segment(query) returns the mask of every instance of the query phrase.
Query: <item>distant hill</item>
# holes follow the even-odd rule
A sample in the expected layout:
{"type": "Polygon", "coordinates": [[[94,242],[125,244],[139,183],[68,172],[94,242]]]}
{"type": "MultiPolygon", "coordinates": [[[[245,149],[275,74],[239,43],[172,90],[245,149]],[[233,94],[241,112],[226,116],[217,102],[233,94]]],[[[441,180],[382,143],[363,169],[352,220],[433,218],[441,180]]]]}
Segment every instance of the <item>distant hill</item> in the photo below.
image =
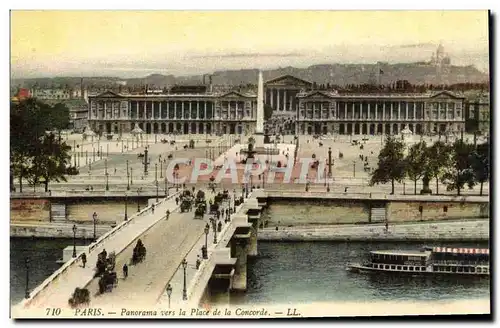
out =
{"type": "MultiPolygon", "coordinates": [[[[380,69],[380,84],[389,84],[398,80],[406,80],[412,84],[451,84],[468,82],[475,83],[487,82],[490,77],[473,66],[450,66],[438,76],[436,68],[424,62],[418,63],[407,63],[391,64],[387,63],[371,64],[333,64],[315,65],[304,68],[287,67],[263,71],[264,81],[283,75],[290,74],[306,80],[320,84],[344,85],[351,84],[376,83],[378,78],[377,74],[380,69]]],[[[203,75],[183,76],[153,74],[142,78],[94,77],[84,77],[84,83],[94,89],[116,88],[121,82],[125,82],[128,87],[138,87],[146,85],[157,88],[169,87],[176,84],[203,84],[203,75]]],[[[240,70],[227,70],[217,71],[212,74],[212,83],[218,85],[237,85],[256,84],[258,76],[258,69],[244,69],[240,70]]],[[[57,77],[55,78],[18,79],[12,79],[12,87],[20,87],[31,88],[35,85],[42,88],[55,87],[79,87],[81,77],[57,77]]],[[[208,83],[208,76],[205,81],[208,83]]]]}

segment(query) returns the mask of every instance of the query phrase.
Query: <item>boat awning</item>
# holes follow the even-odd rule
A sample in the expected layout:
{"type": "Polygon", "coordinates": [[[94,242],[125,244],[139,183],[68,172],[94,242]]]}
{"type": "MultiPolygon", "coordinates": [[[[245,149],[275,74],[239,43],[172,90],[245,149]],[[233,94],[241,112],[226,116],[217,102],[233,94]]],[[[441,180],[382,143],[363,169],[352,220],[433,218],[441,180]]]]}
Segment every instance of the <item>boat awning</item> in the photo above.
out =
{"type": "Polygon", "coordinates": [[[489,255],[489,249],[468,248],[457,248],[437,247],[433,247],[432,251],[438,253],[446,253],[467,254],[482,254],[489,255]]]}

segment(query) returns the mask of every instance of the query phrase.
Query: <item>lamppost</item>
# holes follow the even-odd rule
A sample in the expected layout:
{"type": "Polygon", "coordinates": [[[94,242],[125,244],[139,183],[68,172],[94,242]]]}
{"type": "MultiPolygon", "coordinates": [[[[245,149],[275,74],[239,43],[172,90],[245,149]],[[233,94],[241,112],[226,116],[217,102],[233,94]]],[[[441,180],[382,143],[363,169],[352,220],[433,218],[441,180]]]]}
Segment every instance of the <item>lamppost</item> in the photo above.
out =
{"type": "Polygon", "coordinates": [[[159,198],[159,184],[158,180],[155,180],[156,188],[156,201],[158,204],[159,198]]]}
{"type": "Polygon", "coordinates": [[[168,306],[170,309],[170,302],[171,304],[170,299],[171,301],[172,288],[171,284],[168,284],[167,288],[166,291],[167,289],[168,302],[168,306]]]}
{"type": "Polygon", "coordinates": [[[155,181],[159,180],[158,179],[158,173],[157,175],[158,171],[157,173],[158,166],[156,162],[155,164],[155,181]]]}
{"type": "Polygon", "coordinates": [[[105,190],[108,191],[109,189],[108,178],[107,163],[107,159],[105,159],[105,171],[106,185],[105,190]]]}
{"type": "Polygon", "coordinates": [[[130,185],[133,185],[133,169],[131,166],[130,171],[130,185]]]}
{"type": "Polygon", "coordinates": [[[353,161],[353,176],[355,179],[355,171],[356,173],[355,169],[356,165],[356,161],[353,161]]]}
{"type": "Polygon", "coordinates": [[[150,163],[148,159],[148,146],[146,146],[144,152],[144,158],[142,163],[144,166],[144,174],[145,176],[148,175],[148,166],[150,163]]]}
{"type": "Polygon", "coordinates": [[[184,257],[184,260],[182,261],[183,273],[184,278],[183,285],[183,300],[187,300],[186,280],[186,275],[187,261],[184,257]]]}
{"type": "Polygon", "coordinates": [[[29,290],[29,262],[30,262],[29,258],[25,258],[25,262],[26,276],[25,295],[25,299],[29,299],[30,295],[29,290]]]}
{"type": "Polygon", "coordinates": [[[204,229],[205,237],[205,243],[203,253],[203,259],[207,259],[208,257],[208,236],[210,228],[208,223],[207,223],[204,229]]]}
{"type": "Polygon", "coordinates": [[[73,229],[72,227],[74,237],[73,240],[73,252],[72,257],[75,258],[76,258],[76,232],[77,228],[76,225],[73,225],[73,229]]]}
{"type": "Polygon", "coordinates": [[[129,194],[125,193],[125,211],[124,220],[127,221],[128,219],[128,195],[129,194]]]}
{"type": "Polygon", "coordinates": [[[93,220],[93,240],[96,241],[96,228],[97,218],[98,216],[96,212],[94,212],[92,216],[93,220]]]}
{"type": "Polygon", "coordinates": [[[127,190],[130,190],[130,182],[129,167],[129,162],[130,161],[126,160],[127,177],[127,190]]]}
{"type": "Polygon", "coordinates": [[[163,172],[161,171],[163,171],[162,167],[163,167],[162,163],[163,165],[163,161],[161,159],[161,154],[160,156],[160,162],[159,160],[160,164],[160,178],[163,178],[163,172]]]}
{"type": "Polygon", "coordinates": [[[140,212],[140,203],[139,196],[142,188],[138,188],[137,191],[138,196],[137,203],[137,212],[140,212]]]}
{"type": "Polygon", "coordinates": [[[332,174],[332,172],[331,168],[332,162],[331,153],[332,155],[331,147],[329,147],[328,152],[328,174],[330,178],[332,174]]]}
{"type": "Polygon", "coordinates": [[[168,180],[166,176],[165,177],[164,179],[165,183],[165,188],[164,186],[165,192],[165,196],[168,197],[168,180]]]}
{"type": "Polygon", "coordinates": [[[214,236],[214,238],[213,243],[216,244],[217,242],[217,227],[215,218],[211,218],[210,220],[211,220],[214,236]]]}

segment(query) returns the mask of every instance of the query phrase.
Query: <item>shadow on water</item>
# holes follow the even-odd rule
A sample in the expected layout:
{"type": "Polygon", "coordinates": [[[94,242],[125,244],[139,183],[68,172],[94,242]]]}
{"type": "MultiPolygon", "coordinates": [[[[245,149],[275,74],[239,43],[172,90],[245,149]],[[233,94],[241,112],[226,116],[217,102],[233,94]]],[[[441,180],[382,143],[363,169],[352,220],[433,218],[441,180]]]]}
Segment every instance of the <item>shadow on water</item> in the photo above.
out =
{"type": "MultiPolygon", "coordinates": [[[[49,238],[45,239],[33,238],[10,238],[10,286],[11,304],[17,303],[24,298],[26,282],[26,275],[25,258],[29,257],[29,289],[31,290],[42,282],[62,265],[55,262],[62,258],[64,248],[73,245],[73,239],[63,239],[49,238]]],[[[87,245],[92,242],[89,240],[76,239],[76,245],[87,245]]]]}

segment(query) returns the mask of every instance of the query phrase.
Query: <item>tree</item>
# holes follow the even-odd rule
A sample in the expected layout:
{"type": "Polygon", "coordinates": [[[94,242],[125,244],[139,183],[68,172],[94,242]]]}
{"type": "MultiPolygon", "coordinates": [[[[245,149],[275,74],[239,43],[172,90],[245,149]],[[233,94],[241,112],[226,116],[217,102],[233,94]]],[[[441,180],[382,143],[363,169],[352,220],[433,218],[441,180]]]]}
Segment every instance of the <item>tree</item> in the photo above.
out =
{"type": "Polygon", "coordinates": [[[378,165],[371,175],[370,185],[382,183],[383,184],[391,181],[392,189],[391,194],[394,194],[395,185],[395,181],[401,182],[405,174],[405,169],[404,150],[405,146],[402,141],[390,136],[386,140],[384,147],[380,152],[378,158],[378,165]]]}
{"type": "Polygon", "coordinates": [[[409,150],[408,154],[406,158],[406,173],[409,178],[414,182],[414,194],[417,194],[417,181],[423,177],[425,165],[427,161],[426,151],[427,147],[425,141],[422,141],[418,143],[411,146],[409,150]]]}
{"type": "MultiPolygon", "coordinates": [[[[440,193],[439,192],[439,180],[442,174],[445,167],[449,165],[450,161],[450,148],[446,144],[441,141],[436,141],[431,147],[427,147],[425,155],[427,159],[425,163],[424,174],[424,180],[429,182],[432,178],[436,178],[436,194],[440,193]]],[[[424,182],[424,190],[427,187],[424,182]]]]}
{"type": "Polygon", "coordinates": [[[45,186],[45,191],[48,192],[48,185],[50,181],[67,181],[66,175],[74,175],[78,174],[78,170],[74,167],[71,166],[71,157],[69,152],[72,148],[64,142],[60,143],[58,138],[52,133],[49,133],[43,137],[41,143],[34,154],[31,167],[30,166],[29,173],[30,179],[34,182],[38,182],[40,178],[43,178],[43,182],[45,186]]]}
{"type": "Polygon", "coordinates": [[[63,179],[65,174],[76,174],[75,168],[67,168],[60,163],[65,162],[65,156],[69,156],[68,154],[70,147],[66,146],[63,148],[61,143],[52,136],[50,139],[52,143],[50,150],[54,153],[51,155],[44,154],[48,146],[48,140],[45,131],[60,130],[68,126],[69,120],[69,111],[66,106],[62,104],[58,104],[53,107],[33,98],[29,98],[18,103],[11,103],[10,108],[10,133],[11,141],[10,145],[11,175],[11,183],[16,176],[19,180],[20,191],[22,192],[22,183],[24,178],[28,178],[28,180],[36,185],[41,177],[45,176],[49,178],[46,182],[46,186],[51,179],[56,180],[63,179]],[[50,168],[49,173],[46,172],[50,168]]]}
{"type": "Polygon", "coordinates": [[[480,197],[483,193],[483,183],[489,180],[490,171],[489,148],[489,142],[487,143],[478,145],[471,155],[471,164],[474,176],[475,181],[480,183],[480,197]]]}
{"type": "Polygon", "coordinates": [[[450,165],[446,166],[442,179],[447,186],[447,190],[457,190],[457,195],[459,195],[466,183],[471,189],[475,183],[473,170],[472,170],[470,158],[475,146],[466,143],[462,140],[458,138],[451,147],[450,165]]]}

